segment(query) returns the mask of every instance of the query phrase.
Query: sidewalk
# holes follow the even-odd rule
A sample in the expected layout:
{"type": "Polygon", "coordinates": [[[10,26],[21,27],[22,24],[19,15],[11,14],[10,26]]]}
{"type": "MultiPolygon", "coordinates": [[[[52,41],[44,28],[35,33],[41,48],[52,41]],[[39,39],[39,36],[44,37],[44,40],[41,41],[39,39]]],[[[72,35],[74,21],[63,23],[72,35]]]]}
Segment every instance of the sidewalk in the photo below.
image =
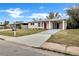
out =
{"type": "Polygon", "coordinates": [[[8,41],[9,41],[22,44],[34,47],[40,47],[44,42],[48,40],[49,37],[50,39],[50,36],[55,34],[55,33],[59,31],[60,30],[55,30],[57,29],[53,30],[47,30],[39,33],[26,36],[18,37],[14,37],[4,36],[0,35],[0,38],[2,38],[8,41]]]}
{"type": "Polygon", "coordinates": [[[66,49],[66,45],[62,44],[54,43],[49,42],[45,42],[41,47],[41,48],[53,51],[55,51],[68,54],[75,55],[79,55],[79,47],[73,46],[68,46],[66,49]]]}

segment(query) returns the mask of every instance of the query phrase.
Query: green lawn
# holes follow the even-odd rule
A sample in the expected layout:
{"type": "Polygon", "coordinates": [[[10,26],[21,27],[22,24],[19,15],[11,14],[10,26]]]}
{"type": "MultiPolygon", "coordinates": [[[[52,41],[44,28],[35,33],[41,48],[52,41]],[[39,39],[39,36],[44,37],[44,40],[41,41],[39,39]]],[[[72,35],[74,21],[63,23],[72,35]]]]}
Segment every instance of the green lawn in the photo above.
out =
{"type": "Polygon", "coordinates": [[[78,46],[79,48],[79,29],[70,29],[68,30],[62,30],[54,35],[53,35],[49,38],[47,42],[52,42],[56,43],[69,45],[74,46],[78,46]]]}
{"type": "MultiPolygon", "coordinates": [[[[34,34],[40,32],[45,31],[41,29],[29,29],[27,30],[17,30],[16,33],[16,37],[21,36],[34,34]]],[[[13,31],[9,30],[5,30],[7,31],[0,31],[0,35],[11,36],[13,36],[13,31]]]]}

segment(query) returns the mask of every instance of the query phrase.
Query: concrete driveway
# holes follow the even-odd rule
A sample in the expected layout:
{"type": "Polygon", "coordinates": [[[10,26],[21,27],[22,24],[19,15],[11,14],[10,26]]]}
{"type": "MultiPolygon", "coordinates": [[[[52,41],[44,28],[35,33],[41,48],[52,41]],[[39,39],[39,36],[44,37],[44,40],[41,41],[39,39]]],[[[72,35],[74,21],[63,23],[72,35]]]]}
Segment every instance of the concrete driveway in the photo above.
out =
{"type": "MultiPolygon", "coordinates": [[[[53,35],[60,30],[56,29],[52,29],[54,30],[47,30],[39,33],[26,36],[18,37],[2,37],[6,39],[4,40],[6,40],[18,43],[30,46],[35,47],[40,47],[43,43],[49,39],[51,35],[53,35]]],[[[0,37],[1,37],[1,36],[0,35],[0,37]]]]}

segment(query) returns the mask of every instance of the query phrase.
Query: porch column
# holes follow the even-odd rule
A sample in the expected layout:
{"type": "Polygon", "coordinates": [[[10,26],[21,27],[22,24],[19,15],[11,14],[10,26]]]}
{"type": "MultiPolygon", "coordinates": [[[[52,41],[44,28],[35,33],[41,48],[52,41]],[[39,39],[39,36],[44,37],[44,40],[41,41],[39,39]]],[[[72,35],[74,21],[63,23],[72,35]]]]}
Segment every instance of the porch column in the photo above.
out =
{"type": "Polygon", "coordinates": [[[51,29],[51,24],[49,20],[49,29],[51,29]]]}
{"type": "Polygon", "coordinates": [[[55,23],[55,29],[57,29],[57,23],[55,23]]]}
{"type": "Polygon", "coordinates": [[[53,29],[55,29],[55,21],[53,24],[53,29]]]}
{"type": "Polygon", "coordinates": [[[40,22],[40,28],[44,29],[43,28],[43,22],[40,22]]]}
{"type": "Polygon", "coordinates": [[[65,28],[65,21],[63,19],[62,24],[62,30],[66,29],[65,28]]]}

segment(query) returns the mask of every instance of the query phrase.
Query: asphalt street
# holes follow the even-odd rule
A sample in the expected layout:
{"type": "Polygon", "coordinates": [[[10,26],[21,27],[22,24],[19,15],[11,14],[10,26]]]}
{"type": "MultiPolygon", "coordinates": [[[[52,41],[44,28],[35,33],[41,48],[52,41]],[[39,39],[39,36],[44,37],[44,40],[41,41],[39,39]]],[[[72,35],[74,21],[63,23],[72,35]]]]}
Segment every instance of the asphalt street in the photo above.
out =
{"type": "Polygon", "coordinates": [[[53,52],[45,50],[34,48],[27,46],[22,45],[10,42],[4,40],[0,40],[0,56],[63,56],[65,55],[60,53],[54,52],[53,52]]]}

